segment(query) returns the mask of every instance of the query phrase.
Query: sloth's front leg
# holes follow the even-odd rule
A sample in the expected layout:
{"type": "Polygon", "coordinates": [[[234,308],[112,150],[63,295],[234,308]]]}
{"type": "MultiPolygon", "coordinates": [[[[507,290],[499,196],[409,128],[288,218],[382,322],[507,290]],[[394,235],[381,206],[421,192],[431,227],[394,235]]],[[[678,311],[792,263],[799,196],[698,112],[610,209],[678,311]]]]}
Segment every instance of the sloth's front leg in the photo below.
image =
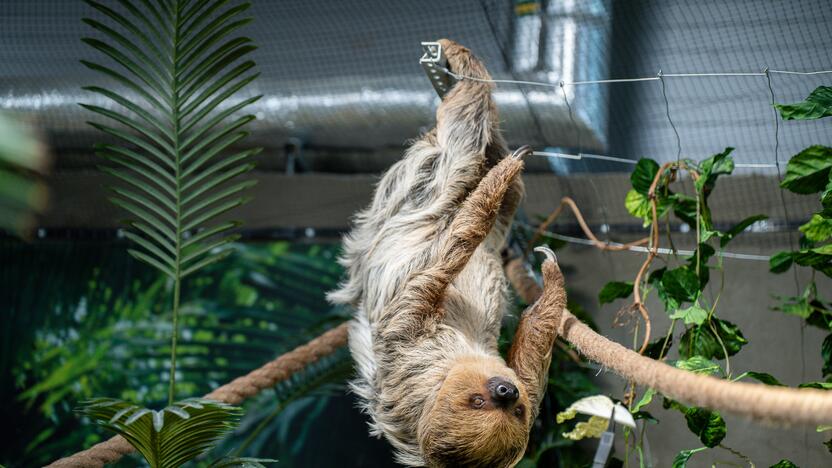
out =
{"type": "Polygon", "coordinates": [[[555,254],[547,247],[538,247],[534,251],[543,252],[547,258],[542,264],[543,290],[539,299],[523,313],[508,356],[508,365],[515,371],[527,390],[534,414],[531,421],[535,419],[539,404],[545,391],[553,344],[556,337],[556,332],[562,313],[566,306],[567,299],[563,276],[558,266],[555,254]]]}
{"type": "Polygon", "coordinates": [[[523,167],[522,158],[531,152],[530,147],[524,146],[492,168],[480,182],[476,189],[463,202],[450,225],[438,253],[427,267],[411,276],[403,289],[390,306],[393,310],[383,314],[384,318],[380,328],[383,334],[391,334],[390,338],[403,338],[402,333],[412,338],[420,337],[424,327],[442,320],[441,305],[446,289],[468,262],[471,256],[493,227],[504,197],[523,167]]]}

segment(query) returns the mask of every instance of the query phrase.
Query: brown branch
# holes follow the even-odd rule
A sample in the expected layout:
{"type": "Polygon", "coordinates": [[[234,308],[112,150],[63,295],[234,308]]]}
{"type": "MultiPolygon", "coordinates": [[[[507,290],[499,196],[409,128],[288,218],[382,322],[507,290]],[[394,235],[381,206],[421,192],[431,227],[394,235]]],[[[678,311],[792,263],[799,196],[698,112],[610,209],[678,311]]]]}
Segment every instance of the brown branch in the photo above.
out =
{"type": "Polygon", "coordinates": [[[587,224],[580,210],[575,202],[572,198],[566,196],[561,199],[560,204],[553,211],[538,227],[535,233],[524,252],[524,256],[528,255],[530,250],[537,242],[551,224],[559,217],[562,212],[564,207],[569,207],[573,214],[576,218],[582,231],[586,237],[592,241],[594,246],[602,250],[615,251],[627,250],[635,246],[640,246],[645,244],[649,241],[648,237],[642,238],[632,242],[620,245],[612,245],[597,238],[587,224]]]}

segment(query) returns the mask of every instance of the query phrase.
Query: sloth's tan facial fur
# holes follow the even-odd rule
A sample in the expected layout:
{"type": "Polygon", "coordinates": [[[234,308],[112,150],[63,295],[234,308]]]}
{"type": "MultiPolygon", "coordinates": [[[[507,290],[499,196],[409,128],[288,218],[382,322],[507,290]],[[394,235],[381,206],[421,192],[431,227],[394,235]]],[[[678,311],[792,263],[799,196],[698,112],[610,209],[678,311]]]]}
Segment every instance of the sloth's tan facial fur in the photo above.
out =
{"type": "MultiPolygon", "coordinates": [[[[524,188],[519,176],[527,149],[510,154],[498,128],[499,120],[492,96],[493,84],[479,80],[461,80],[446,95],[437,110],[437,126],[412,144],[402,159],[391,167],[378,183],[371,206],[356,215],[354,228],[344,239],[344,254],[340,261],[348,271],[348,279],[328,297],[333,303],[349,304],[357,310],[350,329],[349,345],[359,374],[351,384],[370,420],[371,435],[383,436],[394,446],[397,461],[407,466],[512,467],[523,455],[545,386],[556,324],[552,310],[565,307],[564,283],[554,260],[543,263],[544,295],[522,318],[506,363],[496,349],[501,323],[507,309],[507,286],[500,253],[524,188]]],[[[491,78],[482,63],[465,48],[451,41],[441,40],[451,70],[462,75],[486,80],[491,78]]]]}
{"type": "Polygon", "coordinates": [[[463,358],[452,368],[439,391],[436,402],[424,419],[424,427],[420,427],[419,438],[423,453],[429,454],[428,464],[439,466],[511,466],[521,458],[527,444],[530,414],[528,398],[514,372],[497,359],[470,358],[463,358]],[[497,387],[510,387],[517,391],[517,397],[504,397],[497,393],[497,387]]]}

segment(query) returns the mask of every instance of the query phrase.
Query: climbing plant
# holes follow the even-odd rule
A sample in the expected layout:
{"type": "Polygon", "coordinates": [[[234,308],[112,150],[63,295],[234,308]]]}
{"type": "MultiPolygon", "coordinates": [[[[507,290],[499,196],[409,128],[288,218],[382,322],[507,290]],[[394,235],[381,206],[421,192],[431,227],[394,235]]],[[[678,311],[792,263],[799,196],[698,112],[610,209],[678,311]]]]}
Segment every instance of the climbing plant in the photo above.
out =
{"type": "MultiPolygon", "coordinates": [[[[780,185],[784,189],[803,195],[818,194],[821,208],[799,227],[801,234],[798,250],[779,252],[770,259],[770,270],[775,273],[784,273],[794,265],[811,268],[811,278],[801,295],[781,298],[781,303],[775,308],[784,313],[798,316],[808,324],[828,332],[821,346],[823,365],[821,371],[826,382],[806,382],[803,386],[832,390],[832,320],[832,304],[819,295],[815,279],[816,272],[832,278],[832,148],[820,145],[813,145],[792,156],[788,162],[785,175],[780,185]]],[[[803,101],[791,104],[780,104],[775,106],[782,120],[815,120],[832,116],[832,87],[820,86],[803,101]]],[[[832,453],[832,438],[825,443],[832,453]]]]}
{"type": "Polygon", "coordinates": [[[111,60],[103,64],[82,60],[82,64],[121,88],[90,86],[83,89],[107,99],[112,105],[81,104],[85,108],[108,121],[90,123],[117,143],[97,144],[95,152],[106,160],[101,169],[119,182],[111,188],[111,201],[130,215],[124,235],[135,245],[128,251],[130,255],[163,273],[172,283],[168,406],[159,412],[118,400],[91,400],[78,411],[123,436],[154,466],[176,466],[209,449],[216,440],[236,425],[240,410],[218,402],[187,400],[175,404],[177,351],[182,286],[184,279],[227,257],[232,251],[224,247],[238,237],[227,233],[239,223],[216,220],[221,215],[247,202],[244,192],[255,182],[238,177],[254,168],[250,160],[260,149],[232,150],[248,134],[242,128],[255,117],[238,113],[261,97],[236,98],[240,91],[257,77],[254,62],[245,57],[255,49],[250,38],[231,36],[253,19],[240,16],[251,6],[247,1],[230,5],[224,0],[195,0],[119,1],[117,10],[94,0],[85,1],[103,19],[84,18],[84,22],[99,34],[95,37],[86,37],[82,41],[111,60]]]}
{"type": "MultiPolygon", "coordinates": [[[[629,245],[647,245],[647,257],[633,281],[613,281],[603,287],[598,296],[601,305],[633,296],[633,302],[618,313],[624,316],[639,312],[645,324],[639,351],[653,359],[664,360],[674,345],[673,337],[678,327],[683,327],[676,348],[680,358],[673,363],[677,368],[730,380],[753,379],[767,385],[782,385],[776,378],[765,372],[747,371],[738,374],[731,369],[730,357],[738,353],[748,341],[736,324],[717,316],[717,306],[725,286],[721,250],[751,225],[766,219],[766,215],[753,215],[724,230],[717,229],[708,200],[720,177],[729,175],[735,170],[730,147],[700,162],[684,159],[660,165],[651,159],[640,159],[631,175],[631,188],[625,198],[625,207],[630,214],[641,219],[650,232],[648,237],[629,245]],[[672,254],[661,268],[651,270],[652,261],[658,257],[661,224],[669,225],[672,218],[695,228],[696,248],[690,256],[679,256],[668,234],[672,254]],[[645,299],[654,292],[671,320],[670,328],[655,341],[648,342],[651,328],[645,299]],[[684,171],[689,174],[694,190],[693,197],[670,187],[684,171]],[[718,290],[712,301],[702,295],[714,271],[719,274],[718,290]]],[[[799,228],[802,234],[799,250],[778,253],[770,259],[771,272],[782,273],[795,264],[812,268],[813,277],[800,297],[787,297],[777,309],[789,314],[797,315],[813,325],[832,332],[831,305],[819,298],[813,273],[819,272],[832,278],[832,186],[832,148],[816,145],[805,149],[790,159],[781,186],[798,194],[820,193],[821,209],[799,228]]],[[[725,449],[744,463],[753,464],[748,456],[723,444],[728,427],[718,411],[686,406],[665,396],[662,407],[678,411],[684,416],[687,427],[698,437],[703,447],[680,451],[673,461],[673,468],[683,468],[698,453],[715,448],[725,449]]],[[[819,87],[800,103],[774,105],[784,120],[814,120],[832,115],[832,87],[819,87]]],[[[654,389],[646,389],[637,401],[635,386],[632,382],[624,399],[636,419],[657,422],[644,408],[658,395],[654,389]]],[[[832,333],[822,344],[823,377],[832,377],[832,333]]],[[[629,451],[634,448],[643,464],[643,430],[638,434],[628,432],[625,459],[629,461],[629,451]]],[[[799,386],[832,390],[832,382],[806,382],[799,386]]],[[[774,467],[795,467],[794,462],[782,459],[774,467]]],[[[818,432],[832,429],[824,426],[818,428],[818,432]]],[[[825,444],[832,450],[832,440],[825,444]]]]}

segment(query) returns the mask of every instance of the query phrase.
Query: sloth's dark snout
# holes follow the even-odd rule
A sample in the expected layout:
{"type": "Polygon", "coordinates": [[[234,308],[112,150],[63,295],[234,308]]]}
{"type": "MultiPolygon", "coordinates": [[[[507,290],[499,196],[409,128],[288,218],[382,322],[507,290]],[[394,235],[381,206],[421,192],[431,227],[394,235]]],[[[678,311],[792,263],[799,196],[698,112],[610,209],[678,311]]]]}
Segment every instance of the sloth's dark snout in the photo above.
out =
{"type": "Polygon", "coordinates": [[[501,377],[495,377],[488,380],[488,387],[492,399],[497,406],[509,406],[518,400],[520,395],[517,387],[513,383],[506,379],[501,377]]]}

